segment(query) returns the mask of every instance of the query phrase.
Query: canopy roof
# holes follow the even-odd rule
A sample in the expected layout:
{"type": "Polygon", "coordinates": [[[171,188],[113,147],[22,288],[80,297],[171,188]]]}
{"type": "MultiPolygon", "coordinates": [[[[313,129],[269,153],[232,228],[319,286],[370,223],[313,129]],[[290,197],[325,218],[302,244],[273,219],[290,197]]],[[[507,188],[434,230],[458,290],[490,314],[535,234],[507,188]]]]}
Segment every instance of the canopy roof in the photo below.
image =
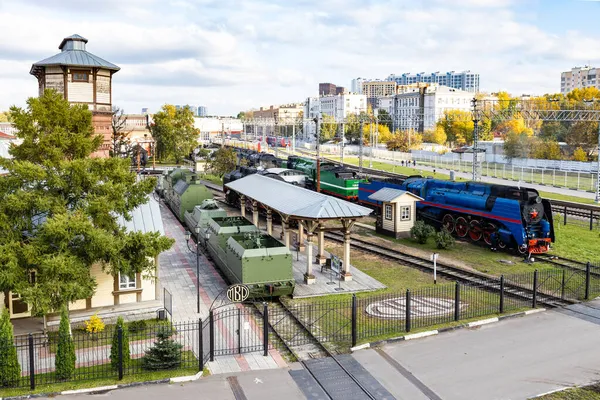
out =
{"type": "Polygon", "coordinates": [[[413,197],[419,200],[423,200],[422,198],[410,192],[398,189],[392,188],[383,188],[368,196],[370,200],[385,202],[390,202],[406,194],[408,194],[413,197]]]}
{"type": "Polygon", "coordinates": [[[340,199],[303,188],[257,174],[253,174],[229,183],[224,186],[262,204],[275,211],[295,219],[340,219],[359,218],[369,215],[372,211],[371,209],[340,199]]]}

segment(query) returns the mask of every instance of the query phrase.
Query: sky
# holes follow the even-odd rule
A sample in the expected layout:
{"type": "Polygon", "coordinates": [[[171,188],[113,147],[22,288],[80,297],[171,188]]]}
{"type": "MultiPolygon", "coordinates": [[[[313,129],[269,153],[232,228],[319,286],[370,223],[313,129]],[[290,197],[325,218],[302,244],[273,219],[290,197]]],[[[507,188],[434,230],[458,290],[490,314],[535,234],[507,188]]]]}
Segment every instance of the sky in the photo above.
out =
{"type": "Polygon", "coordinates": [[[113,77],[113,104],[130,113],[139,113],[144,106],[154,113],[164,104],[186,104],[207,106],[210,115],[236,115],[240,110],[301,101],[318,94],[318,82],[329,82],[349,88],[351,80],[356,77],[385,79],[389,74],[469,70],[480,73],[480,89],[489,92],[505,90],[515,95],[554,93],[560,91],[560,72],[588,64],[600,67],[600,0],[240,0],[0,0],[0,112],[12,105],[24,106],[27,98],[37,95],[37,81],[29,72],[31,64],[56,54],[63,38],[76,33],[88,39],[87,50],[122,68],[113,77]]]}

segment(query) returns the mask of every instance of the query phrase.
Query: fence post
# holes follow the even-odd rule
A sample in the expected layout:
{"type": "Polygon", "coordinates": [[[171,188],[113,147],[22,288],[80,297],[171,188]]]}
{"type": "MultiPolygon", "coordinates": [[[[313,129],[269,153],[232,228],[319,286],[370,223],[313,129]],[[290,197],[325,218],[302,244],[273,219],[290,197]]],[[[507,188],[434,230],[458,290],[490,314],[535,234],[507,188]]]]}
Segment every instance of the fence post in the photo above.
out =
{"type": "Polygon", "coordinates": [[[586,267],[586,271],[585,290],[585,300],[589,300],[590,285],[591,271],[591,266],[590,262],[587,262],[586,267]]]}
{"type": "Polygon", "coordinates": [[[504,275],[501,275],[500,280],[500,299],[499,310],[500,314],[504,313],[504,302],[505,298],[504,283],[504,275]]]}
{"type": "Polygon", "coordinates": [[[564,300],[565,296],[565,287],[566,279],[565,272],[566,274],[566,269],[563,268],[562,271],[561,289],[561,299],[564,300]]]}
{"type": "Polygon", "coordinates": [[[209,316],[209,331],[210,361],[213,362],[214,360],[215,351],[214,340],[214,311],[210,309],[209,316]]]}
{"type": "Polygon", "coordinates": [[[269,321],[268,310],[268,306],[266,302],[264,302],[263,305],[263,346],[264,348],[263,355],[266,356],[268,355],[268,327],[269,321]]]}
{"type": "Polygon", "coordinates": [[[35,389],[35,368],[34,345],[34,340],[33,336],[30,332],[28,336],[29,364],[30,389],[33,390],[35,389]]]}
{"type": "Polygon", "coordinates": [[[538,272],[537,268],[534,272],[533,283],[533,291],[532,308],[536,308],[537,306],[537,288],[538,276],[538,272]]]}
{"type": "Polygon", "coordinates": [[[590,231],[594,230],[593,229],[593,210],[590,210],[590,224],[589,222],[590,231]]]}
{"type": "Polygon", "coordinates": [[[410,332],[411,328],[411,294],[409,289],[407,289],[406,294],[406,308],[405,306],[406,311],[405,324],[405,328],[406,332],[410,332]]]}
{"type": "Polygon", "coordinates": [[[118,379],[121,380],[123,379],[123,334],[122,327],[118,326],[117,330],[118,338],[118,379]]]}
{"type": "Polygon", "coordinates": [[[198,341],[199,349],[199,372],[202,372],[204,368],[204,359],[203,338],[203,323],[202,318],[199,318],[198,322],[198,326],[199,332],[198,337],[199,343],[198,341]]]}
{"type": "Polygon", "coordinates": [[[357,343],[357,299],[355,294],[353,294],[352,299],[351,327],[352,333],[352,347],[355,347],[357,343]]]}
{"type": "Polygon", "coordinates": [[[238,308],[238,332],[237,330],[238,338],[238,354],[241,354],[242,351],[241,350],[242,345],[241,345],[242,325],[241,308],[238,308]]]}
{"type": "Polygon", "coordinates": [[[565,206],[564,209],[564,225],[568,224],[567,223],[567,206],[565,206]]]}
{"type": "Polygon", "coordinates": [[[455,281],[454,311],[454,319],[455,321],[459,321],[460,317],[460,285],[458,281],[456,283],[455,281]]]}

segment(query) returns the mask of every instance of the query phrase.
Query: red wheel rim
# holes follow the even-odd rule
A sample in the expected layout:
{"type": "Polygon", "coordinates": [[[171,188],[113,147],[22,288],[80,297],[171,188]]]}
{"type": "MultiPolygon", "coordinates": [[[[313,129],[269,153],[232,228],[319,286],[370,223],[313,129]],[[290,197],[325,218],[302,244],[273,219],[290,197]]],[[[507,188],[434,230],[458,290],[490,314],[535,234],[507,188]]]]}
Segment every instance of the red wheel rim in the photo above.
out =
{"type": "Polygon", "coordinates": [[[458,236],[462,238],[466,236],[468,232],[469,228],[467,221],[462,217],[460,217],[456,219],[455,229],[458,236]]]}
{"type": "Polygon", "coordinates": [[[479,222],[475,220],[474,220],[470,222],[469,231],[469,237],[474,241],[479,241],[482,237],[483,233],[479,222]]]}
{"type": "Polygon", "coordinates": [[[483,234],[483,239],[486,244],[491,246],[492,242],[491,235],[496,232],[496,227],[494,224],[488,223],[484,229],[483,234]]]}
{"type": "Polygon", "coordinates": [[[449,233],[453,233],[455,229],[455,222],[453,216],[449,214],[445,214],[443,218],[443,226],[449,233]]]}

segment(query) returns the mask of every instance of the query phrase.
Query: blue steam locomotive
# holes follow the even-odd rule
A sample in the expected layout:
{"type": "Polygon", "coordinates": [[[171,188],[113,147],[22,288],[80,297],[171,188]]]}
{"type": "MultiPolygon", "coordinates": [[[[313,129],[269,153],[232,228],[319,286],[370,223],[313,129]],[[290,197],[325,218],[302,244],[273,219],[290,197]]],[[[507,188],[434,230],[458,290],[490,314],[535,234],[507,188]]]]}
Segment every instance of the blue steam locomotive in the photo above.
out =
{"type": "Polygon", "coordinates": [[[555,239],[550,201],[541,198],[536,189],[472,182],[453,182],[420,177],[409,177],[402,181],[396,180],[363,182],[359,183],[359,202],[375,206],[379,206],[367,198],[369,195],[384,187],[389,187],[408,191],[425,199],[417,203],[418,217],[444,227],[450,232],[461,238],[469,237],[474,242],[482,241],[490,247],[503,249],[507,247],[512,247],[522,254],[530,253],[537,254],[547,252],[555,239]]]}

